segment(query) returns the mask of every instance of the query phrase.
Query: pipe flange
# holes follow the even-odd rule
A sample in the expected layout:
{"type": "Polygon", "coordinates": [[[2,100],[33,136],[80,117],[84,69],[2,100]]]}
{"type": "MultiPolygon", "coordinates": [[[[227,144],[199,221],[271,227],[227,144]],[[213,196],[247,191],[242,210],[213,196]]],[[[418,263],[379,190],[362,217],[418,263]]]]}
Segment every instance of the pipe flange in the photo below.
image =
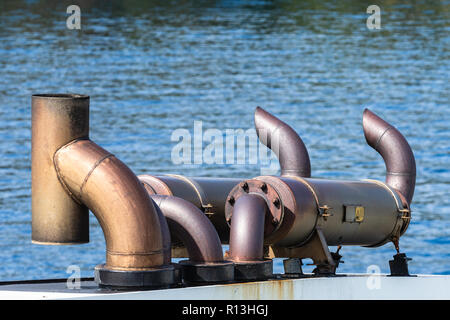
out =
{"type": "Polygon", "coordinates": [[[234,204],[239,197],[245,194],[256,194],[262,197],[266,201],[268,208],[265,221],[264,236],[267,237],[276,231],[280,227],[284,213],[284,208],[279,194],[276,189],[271,186],[270,184],[260,180],[250,179],[242,182],[234,187],[229,194],[225,206],[225,219],[230,227],[232,218],[234,204]]]}
{"type": "Polygon", "coordinates": [[[235,271],[233,262],[226,261],[214,263],[202,263],[192,262],[188,260],[183,260],[179,262],[180,269],[181,267],[183,281],[187,283],[220,283],[229,282],[234,280],[234,273],[235,271]]]}
{"type": "Polygon", "coordinates": [[[103,263],[95,267],[95,282],[101,287],[106,287],[121,290],[146,289],[168,288],[179,283],[179,277],[180,273],[174,265],[162,266],[162,267],[149,270],[133,270],[129,271],[108,269],[103,263]]]}
{"type": "Polygon", "coordinates": [[[240,262],[234,262],[235,268],[235,280],[242,281],[242,280],[246,281],[255,280],[264,280],[269,278],[273,276],[273,263],[272,259],[268,259],[260,261],[240,262]]]}

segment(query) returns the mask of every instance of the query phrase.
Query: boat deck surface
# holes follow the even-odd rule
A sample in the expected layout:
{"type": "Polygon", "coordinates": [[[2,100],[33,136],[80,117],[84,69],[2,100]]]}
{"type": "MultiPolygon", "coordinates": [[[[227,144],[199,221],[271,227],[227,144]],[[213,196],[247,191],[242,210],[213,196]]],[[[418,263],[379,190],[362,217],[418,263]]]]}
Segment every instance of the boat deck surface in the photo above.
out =
{"type": "Polygon", "coordinates": [[[349,274],[341,276],[317,278],[313,277],[290,279],[279,279],[255,282],[237,283],[185,287],[142,291],[118,291],[99,288],[92,278],[81,280],[79,289],[69,289],[65,280],[47,280],[12,282],[5,282],[0,285],[0,299],[88,299],[109,300],[113,299],[164,300],[274,300],[286,299],[293,300],[299,299],[310,300],[367,300],[378,299],[387,300],[396,299],[406,300],[413,299],[450,299],[450,276],[444,275],[419,275],[411,277],[392,277],[384,275],[349,274]]]}

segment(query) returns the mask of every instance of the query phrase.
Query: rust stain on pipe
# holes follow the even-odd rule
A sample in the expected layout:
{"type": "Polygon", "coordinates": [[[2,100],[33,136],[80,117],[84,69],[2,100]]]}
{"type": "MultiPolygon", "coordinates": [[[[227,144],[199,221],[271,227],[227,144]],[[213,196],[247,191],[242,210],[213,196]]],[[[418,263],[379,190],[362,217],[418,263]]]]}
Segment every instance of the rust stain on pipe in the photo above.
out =
{"type": "Polygon", "coordinates": [[[32,148],[31,152],[32,194],[32,243],[49,244],[75,244],[89,242],[89,212],[87,207],[71,198],[59,181],[53,162],[54,153],[62,146],[76,139],[87,139],[89,135],[89,96],[73,94],[41,94],[32,96],[32,148]]]}
{"type": "Polygon", "coordinates": [[[416,176],[416,165],[414,155],[409,144],[401,133],[395,128],[366,108],[363,114],[363,127],[364,133],[367,143],[379,153],[384,159],[386,167],[386,183],[404,196],[410,205],[414,192],[416,176]]]}
{"type": "Polygon", "coordinates": [[[118,159],[108,152],[89,140],[79,140],[68,144],[61,148],[55,153],[54,162],[62,182],[70,192],[74,198],[85,204],[96,216],[103,230],[107,247],[106,260],[106,267],[113,270],[138,270],[164,265],[163,237],[159,228],[160,221],[153,205],[145,189],[130,169],[118,159]]]}
{"type": "Polygon", "coordinates": [[[258,261],[263,260],[264,250],[264,236],[265,218],[268,208],[265,200],[260,196],[256,194],[244,194],[238,198],[234,204],[233,213],[231,221],[230,238],[229,247],[230,245],[230,259],[237,262],[258,261]]]}
{"type": "Polygon", "coordinates": [[[221,243],[218,235],[213,225],[200,209],[189,202],[180,198],[172,196],[154,195],[150,195],[152,199],[160,209],[167,221],[170,231],[180,239],[186,247],[188,252],[190,261],[203,263],[223,262],[223,255],[221,243]]]}
{"type": "Polygon", "coordinates": [[[304,177],[311,177],[311,166],[308,152],[302,140],[296,132],[288,125],[266,111],[259,107],[257,107],[255,111],[254,119],[256,131],[261,143],[265,145],[273,151],[277,156],[279,160],[282,176],[289,175],[304,177]]]}

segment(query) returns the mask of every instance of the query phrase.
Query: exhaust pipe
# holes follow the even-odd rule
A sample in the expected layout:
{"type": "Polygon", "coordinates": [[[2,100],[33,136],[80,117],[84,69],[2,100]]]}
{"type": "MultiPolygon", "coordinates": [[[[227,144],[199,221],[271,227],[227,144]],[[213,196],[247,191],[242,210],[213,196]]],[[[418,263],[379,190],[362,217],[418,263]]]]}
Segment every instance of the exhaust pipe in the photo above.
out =
{"type": "Polygon", "coordinates": [[[230,231],[229,252],[229,257],[235,264],[235,276],[237,280],[250,280],[265,279],[272,276],[273,265],[272,260],[264,260],[264,243],[265,217],[268,212],[268,208],[264,198],[256,194],[244,194],[235,201],[233,212],[229,219],[231,223],[230,231]]]}
{"type": "Polygon", "coordinates": [[[116,157],[89,140],[89,97],[80,95],[33,95],[32,100],[32,239],[34,243],[47,244],[72,244],[88,242],[88,208],[93,212],[102,227],[106,244],[106,264],[97,266],[95,270],[96,281],[102,286],[127,287],[166,287],[175,282],[174,267],[164,263],[168,261],[164,256],[163,235],[160,228],[160,220],[153,204],[146,191],[132,171],[116,157]]]}
{"type": "Polygon", "coordinates": [[[308,152],[302,140],[296,132],[288,125],[266,111],[259,107],[257,107],[255,111],[254,119],[256,131],[260,142],[272,150],[277,156],[279,160],[281,171],[281,176],[290,176],[311,177],[311,167],[308,152]]]}
{"type": "Polygon", "coordinates": [[[404,196],[409,205],[411,202],[414,194],[416,175],[416,167],[414,155],[409,144],[401,133],[395,128],[366,108],[363,114],[363,127],[364,133],[367,143],[379,153],[384,159],[386,167],[386,184],[392,187],[404,196]]]}
{"type": "Polygon", "coordinates": [[[180,262],[183,275],[183,279],[187,282],[221,282],[232,281],[234,278],[234,264],[223,260],[223,253],[220,239],[213,225],[201,210],[189,202],[178,197],[158,195],[151,194],[151,198],[159,208],[166,219],[171,233],[181,240],[188,252],[189,260],[180,262]]]}

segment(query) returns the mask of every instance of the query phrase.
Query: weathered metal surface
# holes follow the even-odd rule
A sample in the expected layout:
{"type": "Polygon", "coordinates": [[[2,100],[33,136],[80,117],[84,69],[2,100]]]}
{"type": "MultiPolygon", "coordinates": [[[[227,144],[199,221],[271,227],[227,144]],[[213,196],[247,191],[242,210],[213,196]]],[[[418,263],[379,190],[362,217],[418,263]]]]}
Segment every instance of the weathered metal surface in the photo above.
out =
{"type": "MultiPolygon", "coordinates": [[[[266,213],[263,217],[264,235],[265,238],[270,237],[280,226],[283,219],[284,209],[281,204],[280,195],[276,189],[269,184],[267,184],[263,181],[254,179],[245,180],[236,185],[229,193],[225,206],[225,216],[226,220],[229,225],[232,223],[236,204],[241,197],[246,197],[249,195],[258,195],[265,203],[267,207],[266,213]]],[[[250,203],[248,200],[246,203],[250,203]]]]}
{"type": "Polygon", "coordinates": [[[261,142],[269,148],[277,155],[280,165],[282,176],[287,175],[295,175],[303,177],[311,177],[311,166],[308,152],[302,140],[296,132],[288,125],[266,111],[259,107],[257,107],[255,111],[254,120],[257,134],[261,142]]]}
{"type": "Polygon", "coordinates": [[[87,139],[89,135],[89,96],[70,94],[65,95],[55,94],[51,95],[32,95],[32,148],[31,152],[32,194],[32,239],[33,243],[54,244],[72,244],[89,242],[89,212],[87,207],[73,199],[64,189],[58,178],[53,161],[54,154],[59,148],[76,139],[87,139]]]}
{"type": "MultiPolygon", "coordinates": [[[[172,195],[183,199],[190,202],[197,207],[206,213],[205,206],[205,201],[208,206],[207,215],[216,229],[223,244],[228,243],[230,230],[225,218],[225,205],[227,197],[230,192],[237,184],[241,182],[241,179],[231,178],[187,177],[182,178],[177,175],[156,176],[144,175],[138,177],[150,193],[154,193],[162,195],[172,195]]],[[[186,257],[185,255],[179,256],[175,253],[174,257],[186,257]]],[[[179,249],[177,252],[181,252],[179,249]]]]}
{"type": "Polygon", "coordinates": [[[79,140],[60,148],[55,155],[55,165],[59,173],[59,177],[74,197],[87,206],[97,218],[103,230],[107,247],[106,262],[106,267],[113,269],[120,270],[147,268],[164,265],[163,242],[159,219],[153,204],[144,188],[132,171],[123,163],[105,150],[89,140],[79,140]]]}
{"type": "Polygon", "coordinates": [[[163,249],[164,265],[168,265],[171,264],[172,254],[172,246],[171,235],[167,221],[164,215],[161,210],[156,204],[156,203],[152,200],[155,210],[158,216],[159,221],[159,225],[161,232],[163,244],[163,249]]]}
{"type": "Polygon", "coordinates": [[[167,286],[175,282],[175,269],[170,264],[170,240],[164,218],[155,208],[145,188],[129,168],[114,156],[91,141],[88,136],[89,118],[89,97],[80,95],[37,95],[32,98],[33,119],[32,123],[33,141],[32,151],[33,185],[33,241],[42,244],[57,244],[88,242],[88,208],[94,213],[102,228],[106,243],[106,264],[96,267],[96,279],[100,285],[139,286],[144,287],[156,285],[167,286]]]}
{"type": "Polygon", "coordinates": [[[398,195],[378,184],[366,181],[355,181],[316,179],[305,179],[312,186],[321,204],[328,206],[328,217],[319,219],[321,229],[323,230],[328,245],[352,245],[371,246],[385,243],[398,234],[400,229],[405,222],[401,217],[398,206],[401,202],[398,195]],[[345,210],[346,206],[364,207],[364,219],[361,221],[346,221],[345,210]]]}
{"type": "Polygon", "coordinates": [[[172,196],[151,195],[152,199],[160,209],[167,221],[171,234],[176,234],[178,239],[182,241],[188,252],[191,262],[211,263],[223,261],[223,253],[221,243],[218,235],[213,225],[205,215],[199,209],[189,202],[180,198],[172,196]]]}
{"type": "Polygon", "coordinates": [[[229,250],[229,257],[232,261],[241,262],[259,261],[263,259],[264,232],[265,218],[268,208],[265,199],[256,194],[246,194],[239,197],[234,204],[233,215],[231,223],[229,250]]]}
{"type": "Polygon", "coordinates": [[[106,290],[99,290],[93,281],[81,281],[81,289],[68,289],[65,282],[42,283],[36,284],[17,284],[0,286],[0,299],[56,299],[111,300],[228,300],[236,300],[378,300],[429,300],[450,299],[450,276],[440,275],[419,275],[415,277],[388,277],[384,275],[373,275],[354,274],[341,277],[288,279],[218,285],[196,286],[192,287],[133,292],[118,292],[106,290]]]}
{"type": "Polygon", "coordinates": [[[365,136],[367,143],[379,153],[383,157],[386,167],[386,183],[402,194],[410,204],[412,200],[414,192],[416,176],[416,167],[414,155],[408,143],[401,133],[395,128],[366,108],[363,115],[363,127],[365,136]]]}

